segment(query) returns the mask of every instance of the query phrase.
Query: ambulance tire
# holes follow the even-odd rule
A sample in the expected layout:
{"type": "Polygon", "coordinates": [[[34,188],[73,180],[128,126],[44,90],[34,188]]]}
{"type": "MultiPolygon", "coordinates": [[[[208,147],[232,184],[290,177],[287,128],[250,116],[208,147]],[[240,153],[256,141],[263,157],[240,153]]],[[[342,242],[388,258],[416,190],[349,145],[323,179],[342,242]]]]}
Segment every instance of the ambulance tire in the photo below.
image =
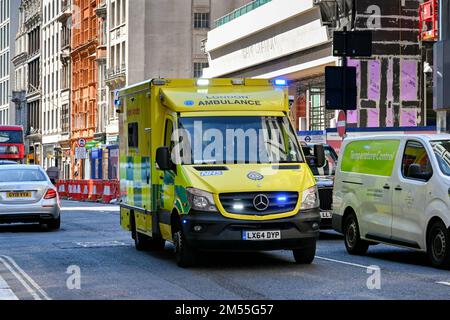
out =
{"type": "Polygon", "coordinates": [[[136,230],[134,239],[135,243],[135,246],[138,251],[160,251],[164,249],[165,245],[165,241],[162,239],[154,239],[137,231],[136,230]]]}
{"type": "Polygon", "coordinates": [[[307,247],[301,249],[297,249],[293,250],[293,253],[296,264],[311,264],[314,260],[316,252],[316,241],[314,240],[312,244],[307,247]]]}
{"type": "Polygon", "coordinates": [[[359,225],[355,214],[351,212],[346,218],[344,224],[344,231],[343,229],[345,246],[349,254],[354,255],[364,255],[367,253],[369,246],[369,242],[362,240],[360,237],[359,225]]]}
{"type": "Polygon", "coordinates": [[[176,262],[179,267],[185,268],[194,267],[197,263],[197,254],[196,250],[189,245],[186,240],[184,234],[180,228],[174,232],[173,236],[173,240],[175,253],[176,262]]]}
{"type": "Polygon", "coordinates": [[[433,266],[437,268],[446,269],[450,268],[450,239],[449,232],[445,225],[442,221],[438,220],[433,223],[430,228],[427,244],[427,253],[430,260],[433,266]]]}

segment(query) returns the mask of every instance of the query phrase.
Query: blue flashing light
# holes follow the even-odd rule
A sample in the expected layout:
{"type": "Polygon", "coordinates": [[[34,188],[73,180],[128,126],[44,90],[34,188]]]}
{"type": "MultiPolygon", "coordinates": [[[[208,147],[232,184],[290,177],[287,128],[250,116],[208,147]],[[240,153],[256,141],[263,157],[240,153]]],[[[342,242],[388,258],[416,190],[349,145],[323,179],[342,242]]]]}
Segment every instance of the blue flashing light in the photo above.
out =
{"type": "Polygon", "coordinates": [[[277,199],[278,202],[286,202],[287,201],[287,197],[285,196],[278,196],[277,199]]]}
{"type": "Polygon", "coordinates": [[[183,224],[187,224],[188,221],[185,219],[183,219],[182,222],[183,224]]]}
{"type": "Polygon", "coordinates": [[[287,86],[287,80],[283,79],[276,79],[274,82],[276,86],[287,86]]]}

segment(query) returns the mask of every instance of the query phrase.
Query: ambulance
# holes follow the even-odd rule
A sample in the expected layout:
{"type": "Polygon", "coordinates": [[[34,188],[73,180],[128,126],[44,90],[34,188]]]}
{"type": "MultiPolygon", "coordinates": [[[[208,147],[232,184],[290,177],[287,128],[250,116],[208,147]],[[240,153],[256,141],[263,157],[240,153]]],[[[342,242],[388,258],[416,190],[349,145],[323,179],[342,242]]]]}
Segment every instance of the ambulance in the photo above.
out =
{"type": "MultiPolygon", "coordinates": [[[[309,264],[314,260],[320,222],[318,193],[315,179],[305,159],[290,122],[288,93],[285,81],[246,79],[154,79],[122,89],[115,102],[119,114],[120,140],[120,210],[121,227],[131,232],[137,250],[163,250],[167,241],[173,243],[177,264],[181,267],[195,266],[204,251],[221,251],[292,250],[296,263],[309,264]]],[[[315,164],[321,167],[325,161],[323,147],[317,145],[315,164]]]]}

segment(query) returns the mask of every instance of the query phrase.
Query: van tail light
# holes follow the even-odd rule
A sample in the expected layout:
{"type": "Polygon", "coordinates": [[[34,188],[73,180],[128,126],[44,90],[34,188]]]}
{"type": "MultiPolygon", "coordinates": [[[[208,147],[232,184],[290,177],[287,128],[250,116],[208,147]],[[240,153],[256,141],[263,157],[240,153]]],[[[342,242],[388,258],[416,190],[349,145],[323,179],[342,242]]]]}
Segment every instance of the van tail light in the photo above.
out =
{"type": "Polygon", "coordinates": [[[44,197],[44,199],[53,199],[57,197],[57,191],[56,191],[53,189],[48,189],[44,197]]]}

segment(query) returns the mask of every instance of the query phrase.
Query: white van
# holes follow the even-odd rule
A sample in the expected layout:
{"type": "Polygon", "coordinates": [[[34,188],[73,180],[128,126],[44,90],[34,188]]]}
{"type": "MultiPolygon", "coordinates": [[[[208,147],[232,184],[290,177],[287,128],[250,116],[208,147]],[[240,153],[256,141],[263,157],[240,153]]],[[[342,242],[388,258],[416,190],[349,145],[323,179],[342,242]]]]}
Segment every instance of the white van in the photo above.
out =
{"type": "Polygon", "coordinates": [[[333,229],[344,234],[346,249],[351,254],[365,254],[370,244],[385,243],[426,252],[435,267],[450,267],[450,261],[450,135],[398,135],[350,138],[344,141],[336,174],[333,201],[333,229]]]}

